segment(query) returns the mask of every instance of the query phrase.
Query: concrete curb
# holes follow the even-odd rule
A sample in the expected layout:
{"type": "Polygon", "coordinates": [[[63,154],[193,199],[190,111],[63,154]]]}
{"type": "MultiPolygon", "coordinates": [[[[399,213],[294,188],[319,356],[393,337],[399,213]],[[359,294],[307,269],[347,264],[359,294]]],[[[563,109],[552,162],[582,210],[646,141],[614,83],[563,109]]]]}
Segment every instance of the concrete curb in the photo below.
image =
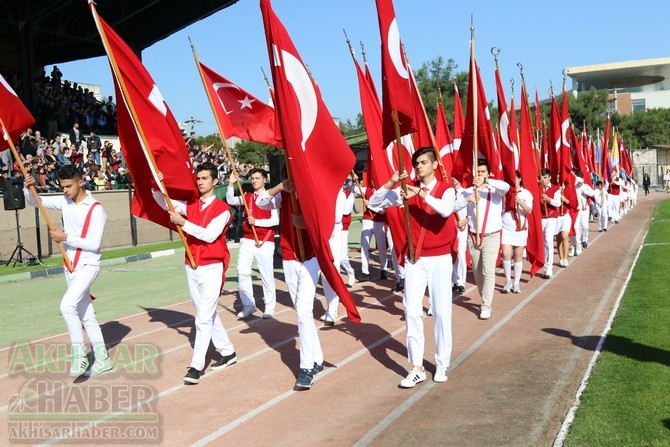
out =
{"type": "MultiPolygon", "coordinates": [[[[184,248],[178,248],[145,253],[119,258],[106,259],[101,261],[101,266],[109,266],[120,265],[133,262],[161,257],[174,255],[175,254],[184,252],[184,248]]],[[[15,282],[38,278],[40,278],[62,274],[64,273],[63,267],[51,267],[51,268],[2,276],[0,276],[0,283],[15,282]]]]}

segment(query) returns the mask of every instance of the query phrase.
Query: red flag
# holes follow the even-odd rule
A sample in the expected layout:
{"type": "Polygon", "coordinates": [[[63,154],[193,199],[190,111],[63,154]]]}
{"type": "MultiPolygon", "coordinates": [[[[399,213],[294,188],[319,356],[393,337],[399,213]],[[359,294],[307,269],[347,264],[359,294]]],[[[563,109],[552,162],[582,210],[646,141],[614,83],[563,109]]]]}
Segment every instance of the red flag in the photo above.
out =
{"type": "Polygon", "coordinates": [[[542,118],[541,117],[541,111],[539,97],[538,90],[536,87],[535,92],[535,133],[538,134],[538,133],[541,129],[542,118]]]}
{"type": "Polygon", "coordinates": [[[414,134],[414,138],[415,146],[419,148],[426,147],[433,147],[432,133],[423,102],[411,67],[408,62],[407,66],[410,76],[412,101],[413,103],[413,113],[415,126],[416,130],[414,134]]]}
{"type": "MultiPolygon", "coordinates": [[[[383,146],[382,131],[382,120],[381,107],[372,78],[366,65],[366,73],[363,74],[358,62],[354,59],[357,72],[361,105],[363,118],[368,136],[369,147],[368,162],[368,169],[373,185],[380,187],[390,178],[396,169],[391,164],[393,157],[389,158],[383,146]]],[[[405,262],[400,257],[402,247],[406,245],[407,238],[404,223],[404,216],[399,207],[386,208],[386,220],[390,230],[393,241],[395,247],[401,247],[395,250],[399,262],[405,262]]],[[[396,146],[392,142],[390,151],[394,154],[398,152],[392,149],[396,146]]]]}
{"type": "Polygon", "coordinates": [[[548,161],[548,165],[551,172],[553,182],[557,184],[561,184],[560,152],[562,139],[561,136],[561,121],[555,96],[552,95],[551,100],[551,105],[549,129],[547,143],[548,161]]]}
{"type": "Polygon", "coordinates": [[[488,163],[491,178],[502,179],[500,159],[497,148],[484,89],[478,67],[473,57],[471,57],[469,75],[467,107],[462,145],[457,156],[454,160],[453,172],[455,177],[460,180],[464,187],[470,186],[472,182],[474,164],[477,162],[474,151],[477,150],[477,158],[484,158],[488,163]]]}
{"type": "Polygon", "coordinates": [[[287,157],[288,168],[292,174],[303,217],[322,272],[346,309],[349,320],[360,323],[360,316],[353,300],[338,271],[333,264],[333,258],[328,241],[334,229],[336,200],[344,182],[354,166],[355,157],[331,116],[286,30],[274,13],[269,0],[260,0],[273,79],[276,107],[287,157]]]}
{"type": "Polygon", "coordinates": [[[506,209],[514,209],[516,206],[515,200],[516,194],[516,171],[518,167],[519,161],[515,112],[513,108],[508,109],[505,96],[500,77],[500,71],[496,62],[495,76],[498,104],[499,127],[500,143],[500,157],[502,164],[502,179],[510,185],[510,189],[506,195],[506,209]],[[514,123],[513,128],[510,120],[513,115],[514,123]]]}
{"type": "Polygon", "coordinates": [[[226,138],[233,136],[246,140],[265,144],[277,147],[282,147],[282,142],[275,139],[275,110],[249,93],[203,64],[199,63],[208,94],[220,125],[226,138]]]}
{"type": "MultiPolygon", "coordinates": [[[[0,74],[0,117],[9,135],[3,135],[6,140],[11,139],[12,142],[18,142],[20,135],[35,122],[34,118],[5,79],[0,74]]],[[[3,149],[10,147],[7,144],[3,149]]]]}
{"type": "Polygon", "coordinates": [[[609,113],[607,119],[606,126],[602,148],[601,161],[600,165],[602,178],[607,180],[609,183],[612,180],[611,175],[611,164],[609,156],[609,143],[611,123],[609,113]]]}
{"type": "Polygon", "coordinates": [[[620,138],[620,165],[624,170],[627,176],[634,180],[633,164],[628,151],[625,146],[624,142],[622,138],[620,138]]]}
{"type": "Polygon", "coordinates": [[[575,150],[575,164],[580,171],[582,172],[583,176],[584,183],[590,185],[588,186],[593,186],[590,173],[590,168],[587,162],[585,153],[586,139],[586,134],[584,130],[580,139],[578,139],[575,132],[573,127],[571,127],[570,130],[572,141],[572,145],[575,150]]]}
{"type": "Polygon", "coordinates": [[[442,101],[441,94],[437,105],[436,126],[435,136],[437,147],[439,150],[439,156],[441,157],[443,166],[444,166],[448,176],[451,177],[453,162],[453,157],[454,147],[449,130],[448,124],[442,101]]]}
{"type": "Polygon", "coordinates": [[[454,107],[453,124],[454,134],[453,138],[454,150],[454,159],[456,156],[457,151],[459,151],[464,131],[464,119],[462,106],[458,89],[454,82],[454,107]]]}
{"type": "Polygon", "coordinates": [[[520,129],[520,136],[519,147],[520,151],[519,168],[524,187],[533,195],[532,213],[527,217],[528,221],[528,236],[526,248],[528,260],[531,264],[530,277],[534,276],[544,265],[544,244],[541,220],[542,216],[540,190],[538,183],[538,175],[540,170],[536,163],[534,144],[534,138],[529,105],[524,81],[523,80],[521,92],[520,129]]]}
{"type": "Polygon", "coordinates": [[[568,133],[570,130],[570,121],[568,101],[568,97],[564,83],[563,87],[562,100],[561,125],[560,160],[560,166],[559,177],[561,184],[571,176],[573,167],[570,144],[568,137],[568,133]]]}
{"type": "Polygon", "coordinates": [[[149,158],[154,157],[157,168],[163,173],[166,192],[171,199],[188,200],[198,198],[198,191],[184,140],[174,117],[150,75],[135,54],[125,43],[98,15],[93,3],[89,1],[89,5],[111,65],[117,100],[117,123],[122,153],[130,172],[135,190],[131,208],[133,214],[167,227],[171,227],[168,213],[157,204],[152,195],[152,188],[160,184],[156,178],[149,158]]]}
{"type": "Polygon", "coordinates": [[[392,0],[376,0],[381,39],[382,69],[383,122],[383,141],[385,146],[396,139],[395,126],[395,120],[393,116],[393,111],[397,112],[400,131],[400,135],[407,135],[415,130],[413,121],[414,109],[411,91],[409,68],[405,58],[396,19],[392,0]]]}

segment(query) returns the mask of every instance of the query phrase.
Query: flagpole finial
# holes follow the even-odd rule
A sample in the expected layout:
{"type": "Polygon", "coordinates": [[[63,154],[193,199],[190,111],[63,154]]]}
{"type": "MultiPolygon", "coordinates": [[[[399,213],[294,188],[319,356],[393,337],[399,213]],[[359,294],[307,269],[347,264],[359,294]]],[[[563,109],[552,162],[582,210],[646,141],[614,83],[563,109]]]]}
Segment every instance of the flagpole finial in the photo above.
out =
{"type": "Polygon", "coordinates": [[[364,45],[362,41],[360,41],[360,45],[363,59],[364,63],[367,64],[366,51],[365,53],[364,45]]]}
{"type": "Polygon", "coordinates": [[[553,83],[551,79],[549,81],[549,90],[550,96],[554,96],[554,92],[553,83]]]}
{"type": "Polygon", "coordinates": [[[514,97],[514,87],[515,81],[512,77],[510,80],[511,86],[512,97],[513,95],[514,97]]]}
{"type": "Polygon", "coordinates": [[[343,32],[345,36],[345,39],[349,49],[353,59],[354,57],[355,59],[355,53],[350,41],[350,40],[345,29],[343,27],[343,32]]]}
{"type": "Polygon", "coordinates": [[[262,66],[260,68],[263,75],[265,81],[268,87],[269,88],[270,88],[270,84],[269,79],[264,70],[262,66]]]}
{"type": "Polygon", "coordinates": [[[474,39],[474,29],[475,31],[474,24],[474,16],[475,15],[471,14],[471,25],[470,29],[471,33],[471,39],[475,40],[474,39]]]}
{"type": "Polygon", "coordinates": [[[520,62],[516,62],[518,63],[516,64],[520,71],[520,75],[523,81],[524,77],[523,66],[520,62]]]}
{"type": "Polygon", "coordinates": [[[496,47],[492,47],[490,51],[494,58],[494,60],[496,64],[496,67],[498,64],[498,55],[500,54],[501,50],[500,48],[496,47]]]}

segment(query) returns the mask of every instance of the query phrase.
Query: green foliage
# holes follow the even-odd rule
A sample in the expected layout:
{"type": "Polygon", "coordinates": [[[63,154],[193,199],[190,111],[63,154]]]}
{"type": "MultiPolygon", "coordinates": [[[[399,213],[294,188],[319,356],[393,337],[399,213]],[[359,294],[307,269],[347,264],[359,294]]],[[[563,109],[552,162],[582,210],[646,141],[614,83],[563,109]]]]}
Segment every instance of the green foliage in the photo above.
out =
{"type": "Polygon", "coordinates": [[[231,151],[232,155],[241,163],[250,163],[256,165],[263,165],[267,163],[267,155],[272,155],[281,154],[282,150],[278,148],[260,143],[242,140],[243,141],[237,143],[231,151]]]}
{"type": "Polygon", "coordinates": [[[618,127],[628,148],[649,148],[655,145],[670,143],[670,126],[667,125],[670,121],[670,109],[652,109],[642,112],[636,112],[629,116],[621,117],[618,127]]]}
{"type": "MultiPolygon", "coordinates": [[[[572,122],[577,129],[581,129],[585,122],[587,130],[594,131],[598,128],[604,131],[606,124],[607,115],[606,117],[608,96],[606,90],[598,90],[593,87],[587,92],[582,93],[576,98],[570,93],[568,93],[570,118],[572,122]]],[[[562,104],[562,98],[558,98],[558,103],[562,104]]]]}
{"type": "MultiPolygon", "coordinates": [[[[449,59],[446,64],[441,55],[440,57],[423,64],[415,73],[416,81],[428,116],[432,126],[434,126],[439,95],[440,90],[442,94],[443,104],[447,117],[453,116],[455,91],[454,82],[455,82],[460,92],[462,105],[465,106],[465,96],[467,93],[467,80],[468,76],[467,72],[456,72],[457,64],[453,59],[449,59]]],[[[450,125],[452,120],[448,118],[450,125]]]]}

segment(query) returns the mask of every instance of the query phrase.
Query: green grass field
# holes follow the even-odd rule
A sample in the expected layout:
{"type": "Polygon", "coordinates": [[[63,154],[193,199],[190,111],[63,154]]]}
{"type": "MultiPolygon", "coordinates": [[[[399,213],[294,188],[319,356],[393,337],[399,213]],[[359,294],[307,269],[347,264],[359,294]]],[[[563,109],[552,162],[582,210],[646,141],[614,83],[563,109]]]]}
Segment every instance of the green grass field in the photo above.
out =
{"type": "Polygon", "coordinates": [[[571,447],[652,446],[670,446],[670,440],[670,357],[670,295],[667,281],[670,261],[670,200],[659,203],[648,234],[620,306],[588,384],[584,392],[572,426],[564,444],[571,447]]]}

